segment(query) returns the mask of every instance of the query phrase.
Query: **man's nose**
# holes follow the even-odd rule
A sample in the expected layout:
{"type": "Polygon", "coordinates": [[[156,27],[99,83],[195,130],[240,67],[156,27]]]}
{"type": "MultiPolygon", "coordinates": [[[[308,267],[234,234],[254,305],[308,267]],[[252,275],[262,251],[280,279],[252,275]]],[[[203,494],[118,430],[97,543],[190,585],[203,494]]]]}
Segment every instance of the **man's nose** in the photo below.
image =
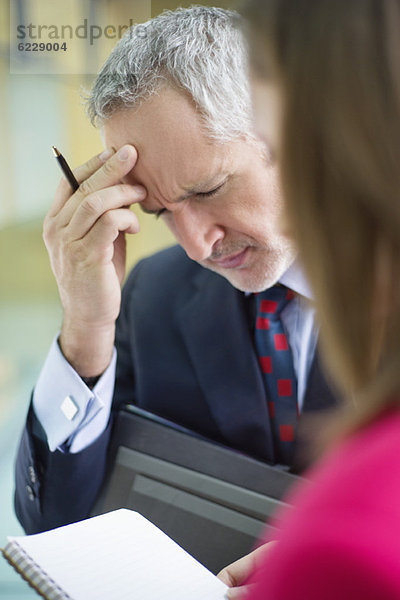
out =
{"type": "Polygon", "coordinates": [[[208,258],[212,253],[215,244],[224,238],[225,234],[223,227],[215,223],[215,219],[203,209],[199,207],[193,207],[188,204],[180,210],[174,213],[174,232],[178,241],[191,259],[200,262],[208,258]]]}

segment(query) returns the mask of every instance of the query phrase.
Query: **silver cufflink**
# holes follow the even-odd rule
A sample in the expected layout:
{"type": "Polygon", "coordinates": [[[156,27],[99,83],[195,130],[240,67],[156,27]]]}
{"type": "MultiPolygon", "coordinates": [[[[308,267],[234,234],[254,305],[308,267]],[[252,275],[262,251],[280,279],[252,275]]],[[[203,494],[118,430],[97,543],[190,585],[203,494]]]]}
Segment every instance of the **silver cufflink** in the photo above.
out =
{"type": "Polygon", "coordinates": [[[66,418],[71,422],[79,411],[79,408],[72,396],[68,395],[69,396],[66,396],[61,405],[61,410],[66,418]]]}

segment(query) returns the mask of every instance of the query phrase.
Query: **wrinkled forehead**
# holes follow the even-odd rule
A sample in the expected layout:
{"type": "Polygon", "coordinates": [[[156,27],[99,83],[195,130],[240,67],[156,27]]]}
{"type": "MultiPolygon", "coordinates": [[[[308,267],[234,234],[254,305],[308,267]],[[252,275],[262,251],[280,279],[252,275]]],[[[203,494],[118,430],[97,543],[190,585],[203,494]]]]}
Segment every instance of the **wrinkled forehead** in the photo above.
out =
{"type": "Polygon", "coordinates": [[[138,152],[138,161],[134,170],[137,177],[144,185],[152,183],[163,189],[168,194],[175,194],[176,188],[187,187],[217,176],[219,172],[228,170],[233,157],[233,144],[227,143],[221,144],[211,139],[207,135],[201,119],[194,106],[186,96],[171,89],[167,88],[142,103],[139,107],[119,111],[106,122],[103,128],[104,141],[107,147],[112,146],[117,148],[127,143],[134,145],[138,152]]]}

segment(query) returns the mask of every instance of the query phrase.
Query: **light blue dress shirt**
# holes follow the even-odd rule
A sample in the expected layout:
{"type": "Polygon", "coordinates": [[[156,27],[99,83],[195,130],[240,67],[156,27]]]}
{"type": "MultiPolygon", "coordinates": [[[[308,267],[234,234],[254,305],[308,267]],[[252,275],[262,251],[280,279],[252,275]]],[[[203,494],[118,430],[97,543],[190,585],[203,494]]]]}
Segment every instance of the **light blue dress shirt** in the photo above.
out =
{"type": "MultiPolygon", "coordinates": [[[[33,407],[36,415],[46,433],[50,450],[60,449],[68,441],[69,452],[76,453],[90,445],[106,428],[110,413],[114,387],[116,360],[116,352],[114,348],[113,356],[110,364],[93,389],[89,389],[79,376],[62,355],[56,338],[53,342],[39,377],[33,396],[33,407]]],[[[311,292],[296,261],[278,281],[296,292],[295,298],[283,309],[281,317],[293,355],[294,365],[298,383],[297,387],[299,408],[302,409],[309,371],[315,352],[317,338],[311,292]]]]}

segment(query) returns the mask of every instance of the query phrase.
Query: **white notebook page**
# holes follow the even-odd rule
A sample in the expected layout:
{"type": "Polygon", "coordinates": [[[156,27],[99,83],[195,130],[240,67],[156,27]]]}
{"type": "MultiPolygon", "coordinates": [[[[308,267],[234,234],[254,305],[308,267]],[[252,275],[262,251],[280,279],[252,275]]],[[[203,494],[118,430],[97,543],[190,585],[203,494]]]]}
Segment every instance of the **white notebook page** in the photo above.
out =
{"type": "Polygon", "coordinates": [[[208,570],[140,514],[125,508],[113,512],[40,534],[21,537],[10,537],[9,540],[17,540],[19,544],[73,600],[224,600],[227,587],[208,570]]]}

